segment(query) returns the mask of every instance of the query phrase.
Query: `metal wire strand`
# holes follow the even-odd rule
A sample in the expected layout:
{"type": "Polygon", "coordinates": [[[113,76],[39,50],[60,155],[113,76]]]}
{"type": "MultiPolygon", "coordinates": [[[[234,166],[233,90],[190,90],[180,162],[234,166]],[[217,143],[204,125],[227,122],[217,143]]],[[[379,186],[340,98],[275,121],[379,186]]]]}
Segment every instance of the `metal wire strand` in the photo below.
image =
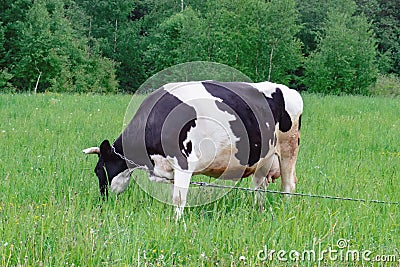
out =
{"type": "Polygon", "coordinates": [[[400,205],[400,202],[396,202],[377,200],[371,200],[359,198],[344,197],[324,195],[311,194],[301,193],[296,193],[283,192],[274,190],[262,189],[255,189],[242,187],[222,185],[206,183],[207,182],[191,182],[192,185],[196,185],[200,187],[209,187],[225,189],[229,189],[245,191],[250,192],[259,192],[276,194],[294,196],[306,197],[315,198],[327,199],[338,200],[349,201],[369,203],[373,203],[391,205],[400,205]]]}

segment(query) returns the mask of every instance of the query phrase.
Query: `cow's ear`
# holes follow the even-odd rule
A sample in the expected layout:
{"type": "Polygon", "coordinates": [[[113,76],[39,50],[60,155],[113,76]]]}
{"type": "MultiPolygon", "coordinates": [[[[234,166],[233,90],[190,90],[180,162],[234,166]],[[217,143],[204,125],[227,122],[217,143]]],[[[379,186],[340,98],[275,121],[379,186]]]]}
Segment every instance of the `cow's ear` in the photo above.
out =
{"type": "Polygon", "coordinates": [[[108,161],[111,158],[112,152],[111,146],[109,141],[107,140],[105,140],[101,143],[100,148],[100,153],[104,160],[104,161],[108,161]]]}
{"type": "Polygon", "coordinates": [[[104,163],[102,158],[100,158],[95,168],[95,172],[98,178],[100,191],[101,195],[104,201],[108,196],[108,188],[107,190],[108,181],[105,170],[104,169],[104,163]]]}

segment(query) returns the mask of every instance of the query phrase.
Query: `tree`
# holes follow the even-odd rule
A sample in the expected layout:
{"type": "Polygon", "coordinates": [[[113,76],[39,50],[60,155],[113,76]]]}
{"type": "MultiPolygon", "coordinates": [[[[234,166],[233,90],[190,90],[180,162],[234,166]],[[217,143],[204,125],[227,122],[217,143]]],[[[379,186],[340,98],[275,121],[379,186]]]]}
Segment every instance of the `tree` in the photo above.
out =
{"type": "MultiPolygon", "coordinates": [[[[297,37],[298,34],[301,28],[299,24],[299,15],[294,0],[286,0],[280,1],[276,0],[272,0],[267,2],[269,6],[267,14],[260,14],[261,19],[264,15],[266,19],[261,29],[265,29],[260,34],[265,37],[261,41],[261,47],[268,44],[268,46],[263,49],[262,54],[266,58],[262,61],[267,62],[268,70],[268,80],[270,80],[286,84],[290,83],[295,87],[297,83],[297,78],[295,73],[302,64],[304,60],[302,53],[302,49],[303,43],[297,37]]],[[[265,74],[255,80],[266,80],[265,74]]]]}
{"type": "Polygon", "coordinates": [[[5,30],[1,22],[0,23],[0,69],[2,66],[2,64],[5,57],[5,53],[6,51],[4,47],[5,39],[4,32],[5,30]]]}
{"type": "Polygon", "coordinates": [[[400,17],[397,12],[400,8],[400,2],[396,0],[356,0],[360,11],[373,21],[372,25],[377,38],[379,55],[379,59],[378,61],[381,73],[395,73],[400,74],[400,17]]]}
{"type": "Polygon", "coordinates": [[[0,21],[0,90],[5,89],[6,89],[12,85],[9,84],[9,80],[13,77],[12,76],[8,71],[4,64],[5,55],[5,51],[6,52],[4,47],[5,39],[4,32],[4,28],[0,21]]]}
{"type": "MultiPolygon", "coordinates": [[[[355,0],[357,7],[355,14],[360,15],[364,14],[368,20],[372,22],[372,28],[376,35],[376,39],[378,46],[377,62],[381,73],[393,72],[400,75],[400,17],[397,15],[400,8],[400,2],[397,0],[355,0]]],[[[318,42],[318,38],[322,33],[324,22],[326,19],[329,9],[338,8],[344,4],[340,1],[297,0],[297,8],[300,12],[301,22],[303,26],[298,36],[304,44],[303,52],[307,56],[316,49],[318,42]]]]}
{"type": "Polygon", "coordinates": [[[301,29],[298,35],[304,44],[303,51],[308,56],[311,52],[315,50],[317,46],[317,34],[321,31],[321,27],[325,20],[329,7],[335,4],[335,1],[306,0],[297,0],[297,7],[296,7],[300,14],[300,18],[302,25],[301,29]]]}
{"type": "Polygon", "coordinates": [[[44,1],[39,0],[35,1],[27,13],[25,22],[17,21],[16,23],[19,27],[19,36],[17,53],[15,58],[16,62],[15,70],[13,70],[14,76],[14,85],[19,88],[25,88],[29,90],[33,90],[38,79],[42,77],[43,89],[50,86],[49,80],[54,74],[49,66],[51,66],[47,59],[50,51],[50,42],[52,35],[50,28],[50,15],[48,12],[44,1]]]}
{"type": "Polygon", "coordinates": [[[84,9],[88,17],[86,30],[89,36],[90,40],[91,49],[100,51],[105,57],[109,58],[118,63],[116,66],[116,74],[120,86],[123,91],[134,91],[145,79],[145,72],[143,62],[143,56],[145,48],[144,41],[144,36],[140,34],[143,29],[143,16],[147,15],[148,7],[152,1],[125,0],[121,1],[109,1],[77,0],[78,5],[84,9]],[[134,12],[137,6],[139,12],[134,12]]]}
{"type": "Polygon", "coordinates": [[[328,12],[327,20],[324,26],[324,33],[321,37],[316,51],[311,53],[306,62],[306,73],[304,82],[308,86],[310,91],[335,94],[345,93],[354,94],[367,94],[367,87],[375,81],[378,73],[376,65],[376,43],[373,32],[371,29],[371,24],[367,21],[366,17],[361,15],[355,17],[356,6],[354,2],[350,1],[345,1],[340,7],[337,7],[328,12]]]}
{"type": "Polygon", "coordinates": [[[65,10],[65,3],[61,0],[35,0],[26,12],[24,21],[14,21],[13,33],[17,36],[13,42],[15,46],[10,61],[14,66],[11,71],[13,75],[12,83],[21,91],[34,89],[40,91],[48,90],[55,91],[72,91],[76,92],[91,91],[115,91],[117,87],[114,71],[114,63],[94,53],[88,53],[86,36],[80,36],[67,18],[65,10]]]}
{"type": "Polygon", "coordinates": [[[182,12],[177,13],[166,19],[156,28],[152,30],[149,39],[146,54],[146,63],[149,73],[153,74],[166,68],[181,63],[191,61],[206,60],[206,46],[204,45],[205,33],[204,21],[197,12],[190,7],[188,7],[182,12]]]}
{"type": "Polygon", "coordinates": [[[208,8],[208,12],[205,16],[207,24],[206,34],[207,36],[209,60],[227,64],[240,70],[255,81],[264,81],[270,79],[276,82],[287,83],[293,79],[293,73],[300,65],[302,61],[301,47],[301,43],[295,36],[300,29],[297,23],[298,15],[295,9],[295,2],[291,0],[280,1],[238,0],[234,2],[225,0],[211,1],[207,2],[208,8]]]}

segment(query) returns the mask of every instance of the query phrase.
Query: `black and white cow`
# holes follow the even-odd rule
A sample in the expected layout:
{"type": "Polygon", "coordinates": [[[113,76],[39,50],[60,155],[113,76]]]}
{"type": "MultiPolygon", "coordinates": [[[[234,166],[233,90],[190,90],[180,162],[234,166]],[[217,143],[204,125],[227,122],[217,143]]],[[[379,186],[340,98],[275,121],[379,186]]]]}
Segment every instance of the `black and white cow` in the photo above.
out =
{"type": "Polygon", "coordinates": [[[108,194],[107,189],[109,185],[112,191],[119,193],[124,191],[129,184],[130,174],[135,167],[142,166],[148,170],[150,180],[174,183],[172,201],[176,207],[177,219],[181,216],[186,203],[186,197],[192,175],[203,174],[221,179],[238,179],[252,175],[255,188],[265,187],[271,181],[281,176],[281,189],[285,192],[294,192],[296,180],[295,167],[299,147],[300,133],[300,121],[303,108],[302,98],[297,92],[283,85],[268,82],[252,83],[204,81],[167,84],[152,93],[145,99],[128,125],[112,145],[106,140],[101,143],[100,147],[94,147],[83,150],[87,154],[98,154],[99,158],[95,170],[99,180],[100,191],[103,196],[108,194]]]}

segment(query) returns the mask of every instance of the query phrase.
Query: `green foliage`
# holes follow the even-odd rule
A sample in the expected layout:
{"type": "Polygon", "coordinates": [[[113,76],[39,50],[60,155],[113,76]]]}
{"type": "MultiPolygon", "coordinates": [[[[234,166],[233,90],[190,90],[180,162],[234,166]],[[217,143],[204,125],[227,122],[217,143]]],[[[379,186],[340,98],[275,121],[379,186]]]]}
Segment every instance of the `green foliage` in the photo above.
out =
{"type": "Polygon", "coordinates": [[[168,66],[189,61],[195,61],[200,60],[218,62],[237,68],[255,81],[267,80],[271,69],[271,79],[277,82],[287,82],[293,79],[292,72],[299,67],[302,61],[301,48],[301,43],[294,37],[300,28],[297,24],[297,13],[294,8],[294,1],[273,1],[268,3],[257,0],[241,0],[234,3],[225,0],[207,1],[206,6],[207,13],[201,14],[190,7],[185,8],[183,12],[177,13],[168,18],[152,30],[146,53],[150,70],[154,73],[168,66]],[[270,58],[272,52],[272,65],[270,67],[270,58]]]}
{"type": "Polygon", "coordinates": [[[32,6],[27,12],[25,22],[17,21],[20,31],[19,40],[20,48],[16,60],[17,62],[14,70],[15,76],[14,82],[15,86],[23,89],[33,90],[35,86],[36,81],[41,73],[43,72],[42,83],[42,88],[50,87],[49,80],[58,71],[51,67],[56,67],[60,66],[57,61],[62,59],[57,57],[58,49],[52,49],[52,41],[53,33],[50,28],[51,26],[50,15],[46,7],[44,0],[39,0],[34,2],[32,6]]]}
{"type": "Polygon", "coordinates": [[[4,32],[4,26],[3,28],[1,21],[0,23],[0,92],[2,92],[6,90],[10,90],[11,85],[9,82],[13,76],[14,75],[10,74],[7,68],[2,68],[6,50],[5,51],[4,45],[5,41],[4,32]]]}
{"type": "Polygon", "coordinates": [[[138,4],[137,1],[128,0],[120,1],[93,1],[95,0],[83,1],[79,0],[75,2],[84,9],[88,17],[86,23],[86,32],[89,36],[89,43],[91,51],[101,51],[102,55],[119,63],[114,65],[116,74],[120,86],[123,91],[128,91],[140,85],[145,79],[145,72],[142,59],[145,52],[143,38],[140,34],[143,22],[141,21],[131,21],[132,12],[138,4]]]}
{"type": "Polygon", "coordinates": [[[2,69],[4,70],[0,70],[0,93],[5,92],[6,92],[14,91],[15,87],[14,89],[11,83],[10,82],[10,81],[13,77],[13,75],[9,73],[8,69],[2,69]]]}
{"type": "Polygon", "coordinates": [[[297,0],[297,9],[299,12],[302,25],[301,29],[298,35],[304,44],[303,51],[307,55],[316,49],[317,43],[317,33],[321,30],[321,26],[326,17],[328,6],[334,2],[314,0],[297,0]]]}
{"type": "Polygon", "coordinates": [[[72,67],[70,71],[67,69],[61,69],[58,77],[51,80],[52,89],[51,90],[55,92],[81,92],[108,93],[112,92],[113,93],[117,92],[118,85],[115,74],[115,64],[108,59],[100,57],[95,57],[91,56],[84,59],[86,64],[79,64],[72,67]]]}
{"type": "Polygon", "coordinates": [[[370,29],[371,25],[364,16],[357,16],[353,15],[355,11],[355,4],[350,1],[340,7],[329,12],[323,35],[316,51],[310,54],[306,62],[306,74],[304,82],[308,86],[310,91],[323,93],[338,94],[344,93],[349,94],[367,94],[369,85],[375,81],[378,73],[376,63],[376,44],[372,30],[370,29]]]}
{"type": "Polygon", "coordinates": [[[398,14],[398,10],[400,10],[400,2],[396,0],[356,0],[358,4],[360,11],[367,15],[369,19],[373,21],[372,25],[378,42],[379,60],[379,68],[382,73],[390,73],[392,72],[400,74],[400,17],[398,14]]]}
{"type": "Polygon", "coordinates": [[[115,92],[117,88],[117,83],[115,79],[115,67],[113,62],[97,54],[88,52],[87,39],[76,31],[68,19],[65,11],[64,2],[60,0],[35,0],[26,12],[24,20],[14,22],[13,30],[17,36],[14,41],[15,47],[11,58],[5,59],[16,65],[9,71],[13,76],[11,80],[12,84],[21,91],[32,90],[37,87],[37,91],[80,92],[115,92]]]}
{"type": "Polygon", "coordinates": [[[389,1],[381,1],[381,10],[378,17],[376,18],[377,22],[378,20],[376,29],[377,35],[380,41],[379,45],[379,49],[382,54],[390,54],[390,58],[392,63],[390,68],[386,70],[389,72],[394,72],[400,75],[400,17],[398,11],[400,8],[400,2],[395,0],[389,1]]]}
{"type": "Polygon", "coordinates": [[[5,44],[4,28],[0,20],[0,65],[2,60],[3,61],[4,59],[5,53],[4,42],[5,44]]]}
{"type": "MultiPolygon", "coordinates": [[[[391,72],[400,74],[399,61],[400,63],[400,18],[397,11],[400,9],[400,2],[396,0],[354,0],[357,4],[356,15],[363,14],[372,22],[372,28],[375,34],[378,47],[378,64],[380,72],[384,73],[391,72]]],[[[323,25],[329,9],[342,6],[342,1],[297,0],[297,8],[301,15],[301,20],[303,27],[298,37],[303,41],[305,54],[308,55],[316,49],[318,41],[317,36],[323,32],[323,25]]]]}
{"type": "Polygon", "coordinates": [[[133,92],[152,75],[175,64],[198,60],[224,63],[241,71],[255,81],[269,80],[287,84],[298,89],[305,88],[322,73],[325,81],[334,80],[348,86],[347,76],[356,75],[358,80],[353,82],[360,88],[328,89],[336,86],[332,81],[320,87],[333,93],[365,92],[365,85],[371,82],[376,74],[375,67],[368,74],[368,55],[359,53],[349,57],[351,51],[347,44],[352,43],[352,47],[369,47],[364,50],[377,59],[375,63],[381,73],[400,73],[400,20],[396,12],[400,8],[398,0],[355,0],[357,4],[349,7],[349,0],[327,1],[305,0],[264,1],[260,0],[203,0],[133,0],[111,1],[77,0],[5,0],[0,2],[0,68],[12,76],[7,83],[20,91],[34,90],[40,74],[38,91],[83,91],[113,92],[120,90],[126,92],[133,92]],[[323,58],[322,52],[333,54],[336,46],[343,52],[337,52],[336,69],[344,67],[341,72],[329,70],[332,62],[323,58]],[[342,21],[330,19],[337,24],[336,33],[328,31],[327,17],[332,17],[332,10],[345,15],[342,21]],[[350,35],[358,36],[360,32],[364,32],[356,39],[370,38],[373,34],[377,44],[356,44],[363,41],[351,40],[350,35]],[[310,71],[311,65],[321,69],[319,74],[310,71]],[[328,33],[338,37],[324,40],[328,33]],[[372,21],[368,27],[363,20],[372,21]],[[361,59],[357,64],[355,56],[361,59]],[[340,53],[348,55],[341,58],[340,53]],[[308,58],[306,66],[304,56],[308,58]]]}
{"type": "Polygon", "coordinates": [[[260,34],[261,38],[265,38],[260,46],[269,44],[262,52],[262,60],[259,64],[261,69],[264,61],[264,66],[268,64],[268,70],[272,69],[271,77],[265,75],[261,75],[255,80],[260,81],[270,79],[272,81],[287,84],[292,81],[295,82],[296,78],[294,73],[302,64],[304,60],[301,50],[303,43],[296,37],[300,30],[299,21],[299,16],[298,12],[295,8],[295,1],[289,0],[277,1],[268,1],[268,14],[260,14],[260,18],[266,16],[265,22],[261,27],[265,29],[260,34]],[[271,67],[268,60],[273,49],[272,67],[271,67]]]}
{"type": "Polygon", "coordinates": [[[180,13],[177,13],[168,18],[164,21],[155,29],[153,29],[146,51],[146,58],[148,62],[150,72],[155,73],[162,70],[167,66],[172,66],[183,62],[204,60],[206,56],[206,45],[204,41],[206,37],[204,30],[205,26],[203,21],[198,13],[189,7],[180,13]]]}
{"type": "Polygon", "coordinates": [[[268,80],[270,68],[271,70],[271,80],[284,83],[292,79],[291,72],[295,70],[301,63],[302,58],[301,51],[301,43],[294,37],[300,29],[297,24],[297,13],[294,7],[294,1],[273,1],[267,2],[255,0],[243,1],[236,1],[233,5],[231,1],[222,0],[220,1],[207,1],[209,11],[206,15],[208,40],[209,44],[209,56],[211,60],[229,65],[238,69],[247,75],[255,81],[263,81],[268,80]],[[272,66],[270,66],[270,58],[272,52],[272,66]]]}
{"type": "Polygon", "coordinates": [[[379,75],[377,80],[374,84],[369,87],[369,90],[370,94],[375,95],[383,96],[396,97],[400,96],[400,77],[396,74],[388,74],[386,75],[379,75]]]}

